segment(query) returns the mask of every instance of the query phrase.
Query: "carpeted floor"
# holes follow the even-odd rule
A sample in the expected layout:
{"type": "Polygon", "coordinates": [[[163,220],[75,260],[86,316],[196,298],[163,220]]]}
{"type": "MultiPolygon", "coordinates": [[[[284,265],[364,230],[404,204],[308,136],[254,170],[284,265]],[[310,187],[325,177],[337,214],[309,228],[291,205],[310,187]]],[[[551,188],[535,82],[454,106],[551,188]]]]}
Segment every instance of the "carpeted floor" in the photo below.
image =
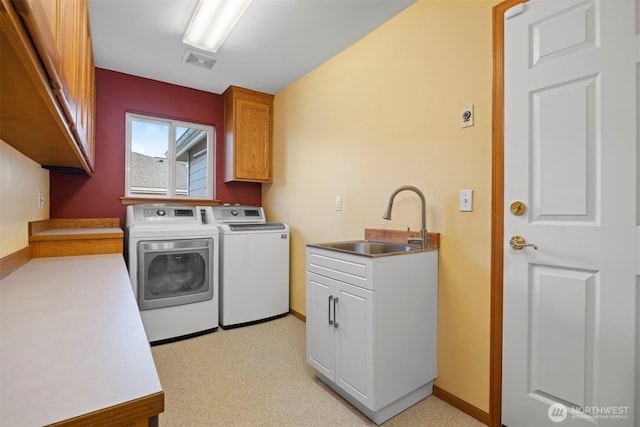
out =
{"type": "MultiPolygon", "coordinates": [[[[339,396],[315,378],[314,370],[305,362],[305,323],[290,315],[285,317],[260,324],[227,330],[219,328],[216,332],[198,337],[152,347],[152,351],[165,395],[165,412],[160,415],[160,425],[164,427],[180,426],[193,427],[215,426],[234,427],[275,426],[282,427],[329,426],[376,426],[372,422],[339,396]]],[[[430,396],[387,422],[383,426],[414,426],[427,427],[482,426],[484,425],[434,396],[430,396]]]]}

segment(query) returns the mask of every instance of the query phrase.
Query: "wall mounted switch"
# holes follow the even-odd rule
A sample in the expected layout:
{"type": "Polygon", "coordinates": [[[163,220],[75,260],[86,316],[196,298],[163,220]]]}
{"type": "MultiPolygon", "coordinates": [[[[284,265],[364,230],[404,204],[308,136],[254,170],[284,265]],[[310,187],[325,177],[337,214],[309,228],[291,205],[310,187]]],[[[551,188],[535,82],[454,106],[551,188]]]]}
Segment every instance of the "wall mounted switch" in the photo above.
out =
{"type": "Polygon", "coordinates": [[[340,196],[336,196],[335,201],[335,210],[338,211],[342,211],[342,197],[340,196]]]}
{"type": "Polygon", "coordinates": [[[464,212],[471,212],[473,209],[473,190],[460,190],[459,199],[459,211],[464,212]]]}
{"type": "Polygon", "coordinates": [[[39,195],[38,200],[39,204],[39,208],[41,208],[41,209],[45,207],[45,198],[44,193],[40,192],[39,195]]]}

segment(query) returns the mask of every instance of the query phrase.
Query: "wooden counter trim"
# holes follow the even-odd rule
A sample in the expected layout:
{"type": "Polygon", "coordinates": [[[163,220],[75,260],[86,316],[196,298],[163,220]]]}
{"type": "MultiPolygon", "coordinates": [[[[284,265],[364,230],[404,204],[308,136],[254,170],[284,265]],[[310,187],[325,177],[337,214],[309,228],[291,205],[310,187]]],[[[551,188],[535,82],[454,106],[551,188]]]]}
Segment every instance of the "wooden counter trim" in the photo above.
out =
{"type": "Polygon", "coordinates": [[[67,420],[52,424],[50,426],[61,427],[72,427],[106,425],[112,425],[149,426],[148,419],[164,412],[164,392],[159,392],[154,394],[107,408],[67,420]]]}
{"type": "Polygon", "coordinates": [[[119,228],[112,227],[101,229],[97,228],[77,229],[56,229],[63,231],[59,233],[47,233],[47,230],[30,236],[29,238],[30,242],[45,241],[73,240],[108,239],[112,239],[123,238],[123,231],[119,228]]]}
{"type": "MultiPolygon", "coordinates": [[[[403,243],[407,243],[407,230],[401,230],[379,229],[365,228],[365,240],[376,240],[403,243]]],[[[427,232],[427,248],[438,249],[440,248],[440,233],[427,232]]],[[[420,232],[416,230],[411,230],[411,237],[420,237],[420,232]]]]}
{"type": "Polygon", "coordinates": [[[33,258],[53,257],[67,256],[90,255],[113,253],[123,254],[123,233],[119,237],[115,238],[81,239],[71,239],[65,238],[69,235],[64,235],[64,240],[60,238],[56,240],[30,241],[33,258]]]}
{"type": "Polygon", "coordinates": [[[75,218],[73,219],[49,219],[29,222],[29,236],[36,234],[49,229],[64,229],[87,228],[116,228],[120,227],[119,218],[75,218]]]}
{"type": "Polygon", "coordinates": [[[32,257],[32,253],[31,246],[27,246],[0,259],[0,279],[2,279],[10,274],[28,262],[32,257]]]}

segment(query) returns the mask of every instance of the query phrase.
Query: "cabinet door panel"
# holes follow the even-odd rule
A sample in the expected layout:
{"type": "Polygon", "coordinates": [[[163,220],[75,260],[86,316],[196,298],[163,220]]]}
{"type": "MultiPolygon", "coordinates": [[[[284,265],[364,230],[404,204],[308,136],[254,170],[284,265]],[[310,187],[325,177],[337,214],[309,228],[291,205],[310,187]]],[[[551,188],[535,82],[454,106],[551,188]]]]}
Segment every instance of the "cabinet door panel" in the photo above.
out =
{"type": "Polygon", "coordinates": [[[223,94],[225,109],[225,169],[224,178],[225,182],[233,181],[256,182],[272,182],[272,161],[273,95],[254,91],[234,86],[230,86],[223,94]]]}
{"type": "Polygon", "coordinates": [[[79,142],[89,163],[93,164],[94,160],[94,153],[92,129],[92,124],[94,107],[93,102],[94,82],[94,68],[92,52],[92,41],[89,29],[87,2],[80,2],[78,19],[80,23],[79,27],[78,42],[78,97],[76,105],[76,135],[79,142]]]}
{"type": "Polygon", "coordinates": [[[333,308],[329,298],[332,296],[332,280],[307,271],[307,312],[306,316],[307,342],[307,360],[309,364],[328,378],[333,379],[335,370],[335,339],[334,327],[328,323],[331,315],[333,316],[333,308]]]}
{"type": "Polygon", "coordinates": [[[237,105],[238,120],[237,126],[235,164],[236,174],[239,178],[263,180],[270,180],[271,153],[270,150],[270,107],[267,105],[240,99],[237,105]]]}
{"type": "Polygon", "coordinates": [[[371,398],[372,376],[371,345],[372,335],[371,331],[372,315],[373,292],[357,287],[338,282],[340,286],[336,296],[338,298],[336,319],[338,323],[336,349],[336,383],[360,401],[366,403],[371,398]]]}
{"type": "Polygon", "coordinates": [[[80,45],[79,24],[80,2],[77,0],[66,0],[61,2],[60,13],[60,49],[61,59],[60,74],[62,90],[60,94],[61,102],[69,119],[70,127],[74,130],[76,125],[77,105],[77,101],[79,97],[79,86],[78,82],[79,72],[79,51],[80,45]]]}
{"type": "Polygon", "coordinates": [[[49,0],[13,0],[14,6],[23,19],[28,31],[49,76],[54,88],[59,84],[58,71],[61,62],[59,40],[60,42],[60,2],[49,0]]]}

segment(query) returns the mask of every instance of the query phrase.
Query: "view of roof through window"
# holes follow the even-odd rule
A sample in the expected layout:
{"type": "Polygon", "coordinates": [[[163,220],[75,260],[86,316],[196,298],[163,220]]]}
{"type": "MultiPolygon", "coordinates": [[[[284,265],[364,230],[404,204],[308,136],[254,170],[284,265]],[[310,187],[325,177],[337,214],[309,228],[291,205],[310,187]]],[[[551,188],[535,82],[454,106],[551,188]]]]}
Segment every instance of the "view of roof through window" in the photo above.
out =
{"type": "Polygon", "coordinates": [[[185,126],[185,122],[179,124],[166,120],[135,116],[130,121],[130,137],[128,194],[139,196],[198,197],[208,197],[210,192],[207,177],[209,173],[208,161],[209,143],[212,132],[201,126],[185,126]]]}

